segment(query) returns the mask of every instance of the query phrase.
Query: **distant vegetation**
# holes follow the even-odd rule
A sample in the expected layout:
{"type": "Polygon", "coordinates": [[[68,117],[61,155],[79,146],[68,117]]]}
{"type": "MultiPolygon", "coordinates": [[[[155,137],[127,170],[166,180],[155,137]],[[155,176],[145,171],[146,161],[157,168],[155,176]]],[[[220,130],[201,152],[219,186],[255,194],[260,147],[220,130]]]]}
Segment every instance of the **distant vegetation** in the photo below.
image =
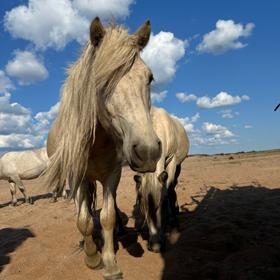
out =
{"type": "Polygon", "coordinates": [[[255,151],[256,150],[248,151],[241,151],[233,153],[224,153],[210,154],[212,155],[208,154],[193,154],[189,155],[189,157],[200,156],[200,157],[217,156],[221,156],[232,155],[237,154],[235,155],[241,154],[245,154],[245,153],[249,154],[256,153],[273,153],[277,152],[276,153],[280,152],[280,149],[269,149],[271,150],[267,150],[255,151]]]}

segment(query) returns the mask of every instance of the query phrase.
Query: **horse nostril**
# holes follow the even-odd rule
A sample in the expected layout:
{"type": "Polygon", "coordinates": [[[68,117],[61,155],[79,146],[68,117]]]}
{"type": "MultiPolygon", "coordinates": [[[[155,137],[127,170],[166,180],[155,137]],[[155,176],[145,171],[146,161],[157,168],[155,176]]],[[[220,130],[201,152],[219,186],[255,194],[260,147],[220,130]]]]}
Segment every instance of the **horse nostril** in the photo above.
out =
{"type": "Polygon", "coordinates": [[[162,144],[160,140],[157,141],[159,147],[160,149],[162,144]]]}
{"type": "MultiPolygon", "coordinates": [[[[140,156],[141,152],[139,149],[139,146],[137,144],[133,144],[132,147],[134,153],[136,157],[140,160],[142,160],[141,155],[140,156]]],[[[141,146],[140,147],[141,149],[141,146]]]]}

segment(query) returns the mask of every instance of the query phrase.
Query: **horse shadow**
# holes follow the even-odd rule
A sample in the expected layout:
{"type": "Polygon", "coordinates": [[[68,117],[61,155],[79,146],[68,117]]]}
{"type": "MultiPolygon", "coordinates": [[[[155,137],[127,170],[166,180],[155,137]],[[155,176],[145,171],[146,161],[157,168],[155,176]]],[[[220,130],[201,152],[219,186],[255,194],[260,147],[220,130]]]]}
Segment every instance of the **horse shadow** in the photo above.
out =
{"type": "MultiPolygon", "coordinates": [[[[32,202],[35,203],[37,201],[44,199],[49,199],[53,197],[53,193],[45,193],[43,194],[42,194],[30,196],[32,198],[32,202]]],[[[18,206],[25,203],[25,199],[22,197],[21,197],[17,199],[17,206],[18,206]]],[[[0,209],[11,205],[11,201],[7,202],[0,204],[0,209]]]]}
{"type": "Polygon", "coordinates": [[[190,212],[186,209],[179,214],[179,237],[174,245],[168,244],[168,250],[162,254],[164,261],[164,268],[162,274],[162,280],[181,279],[194,279],[198,280],[215,279],[244,279],[249,280],[280,279],[280,189],[269,189],[263,186],[249,186],[237,187],[233,186],[223,191],[212,186],[201,202],[196,201],[197,207],[195,211],[190,212]]]}
{"type": "Polygon", "coordinates": [[[8,255],[11,253],[15,251],[23,242],[29,238],[32,238],[36,236],[29,229],[25,228],[3,228],[5,229],[0,229],[0,273],[1,273],[6,265],[10,263],[11,259],[12,258],[8,255]]]}

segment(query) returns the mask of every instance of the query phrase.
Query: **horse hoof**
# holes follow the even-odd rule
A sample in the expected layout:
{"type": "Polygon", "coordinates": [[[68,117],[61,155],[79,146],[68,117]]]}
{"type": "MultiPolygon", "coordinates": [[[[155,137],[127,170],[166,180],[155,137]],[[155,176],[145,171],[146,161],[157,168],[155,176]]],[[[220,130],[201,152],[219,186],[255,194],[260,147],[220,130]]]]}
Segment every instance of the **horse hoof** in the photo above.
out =
{"type": "Polygon", "coordinates": [[[161,247],[159,243],[155,243],[151,244],[148,244],[148,250],[155,253],[160,253],[161,251],[161,247]]]}
{"type": "Polygon", "coordinates": [[[105,280],[118,280],[123,279],[123,275],[122,272],[118,272],[117,274],[111,275],[103,275],[105,280]]]}
{"type": "Polygon", "coordinates": [[[32,205],[33,203],[34,205],[33,199],[29,197],[30,198],[26,199],[26,203],[28,203],[32,205]]]}
{"type": "Polygon", "coordinates": [[[14,207],[18,206],[17,202],[11,202],[10,205],[12,207],[14,207]]]}
{"type": "Polygon", "coordinates": [[[51,198],[50,201],[50,203],[56,203],[57,202],[57,198],[51,198]]]}
{"type": "Polygon", "coordinates": [[[95,256],[94,254],[94,257],[85,256],[85,262],[88,268],[89,267],[91,269],[98,270],[103,268],[104,267],[103,264],[101,256],[99,252],[97,252],[95,256]]]}

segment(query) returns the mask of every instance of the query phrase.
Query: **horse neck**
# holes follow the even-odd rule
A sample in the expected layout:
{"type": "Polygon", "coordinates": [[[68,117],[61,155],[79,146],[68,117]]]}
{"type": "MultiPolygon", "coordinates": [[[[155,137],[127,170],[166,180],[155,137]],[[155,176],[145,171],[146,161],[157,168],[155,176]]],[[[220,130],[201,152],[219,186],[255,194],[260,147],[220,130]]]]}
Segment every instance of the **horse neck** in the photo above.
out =
{"type": "Polygon", "coordinates": [[[41,160],[42,159],[43,161],[47,161],[50,159],[48,157],[46,148],[41,148],[39,152],[39,156],[41,160]]]}

